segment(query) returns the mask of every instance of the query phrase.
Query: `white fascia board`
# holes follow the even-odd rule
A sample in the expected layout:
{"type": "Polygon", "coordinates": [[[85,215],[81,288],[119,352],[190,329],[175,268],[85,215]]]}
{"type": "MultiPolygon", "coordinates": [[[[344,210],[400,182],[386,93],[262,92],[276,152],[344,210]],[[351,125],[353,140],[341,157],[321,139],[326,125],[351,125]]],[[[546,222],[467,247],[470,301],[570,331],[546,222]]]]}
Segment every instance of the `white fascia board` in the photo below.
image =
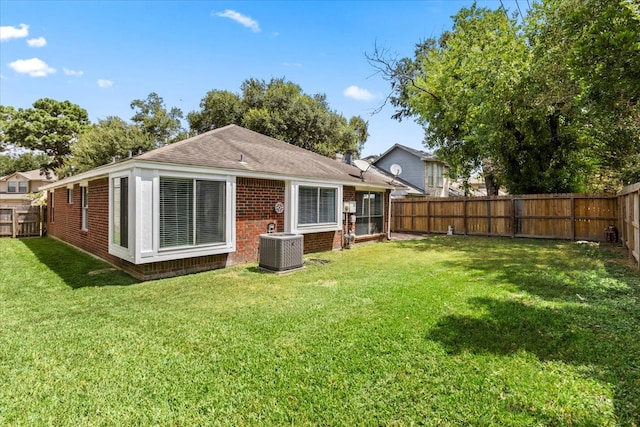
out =
{"type": "Polygon", "coordinates": [[[69,177],[68,177],[40,187],[39,190],[47,190],[61,187],[65,187],[70,184],[74,184],[83,181],[91,181],[99,178],[103,178],[108,176],[112,173],[132,168],[133,160],[126,160],[126,161],[118,163],[101,166],[97,168],[69,177]]]}
{"type": "MultiPolygon", "coordinates": [[[[278,174],[256,171],[249,171],[237,169],[217,168],[159,162],[139,161],[135,163],[136,167],[147,169],[155,169],[159,171],[168,171],[198,173],[209,175],[213,174],[218,175],[224,175],[248,178],[276,180],[283,181],[295,181],[315,183],[321,183],[330,185],[357,186],[362,181],[351,181],[340,179],[330,179],[278,174]]],[[[365,185],[371,188],[387,189],[391,189],[391,186],[384,184],[367,183],[365,185]]]]}

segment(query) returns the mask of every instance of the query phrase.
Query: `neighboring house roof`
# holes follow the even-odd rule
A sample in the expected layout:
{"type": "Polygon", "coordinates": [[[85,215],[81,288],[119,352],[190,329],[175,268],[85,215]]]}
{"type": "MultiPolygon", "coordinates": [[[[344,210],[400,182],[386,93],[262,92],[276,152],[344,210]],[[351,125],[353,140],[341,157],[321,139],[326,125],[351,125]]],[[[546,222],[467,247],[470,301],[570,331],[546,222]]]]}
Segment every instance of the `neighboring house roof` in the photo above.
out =
{"type": "Polygon", "coordinates": [[[403,150],[417,157],[421,160],[426,161],[439,161],[435,156],[431,154],[424,151],[412,148],[396,143],[390,148],[374,160],[374,163],[383,158],[391,152],[397,149],[403,150]]]}
{"type": "Polygon", "coordinates": [[[51,182],[56,181],[57,177],[52,172],[48,172],[46,175],[42,173],[40,169],[36,169],[31,171],[19,172],[15,172],[9,175],[0,178],[0,181],[6,181],[15,176],[19,176],[26,180],[32,181],[36,180],[45,181],[51,182]]]}
{"type": "Polygon", "coordinates": [[[348,185],[366,184],[388,188],[391,180],[386,177],[365,173],[361,178],[360,170],[354,166],[339,162],[316,153],[235,125],[228,125],[142,154],[119,163],[106,165],[84,173],[59,181],[54,185],[49,185],[44,188],[51,188],[76,181],[108,174],[115,165],[119,167],[128,162],[145,162],[184,165],[217,169],[238,175],[264,174],[278,178],[288,177],[314,179],[338,182],[348,185]]]}
{"type": "Polygon", "coordinates": [[[394,190],[391,195],[396,197],[400,196],[413,195],[423,195],[424,193],[418,188],[414,186],[410,183],[406,181],[399,177],[395,177],[389,172],[383,169],[379,168],[372,164],[367,173],[376,174],[380,176],[391,180],[390,183],[394,188],[394,190]]]}

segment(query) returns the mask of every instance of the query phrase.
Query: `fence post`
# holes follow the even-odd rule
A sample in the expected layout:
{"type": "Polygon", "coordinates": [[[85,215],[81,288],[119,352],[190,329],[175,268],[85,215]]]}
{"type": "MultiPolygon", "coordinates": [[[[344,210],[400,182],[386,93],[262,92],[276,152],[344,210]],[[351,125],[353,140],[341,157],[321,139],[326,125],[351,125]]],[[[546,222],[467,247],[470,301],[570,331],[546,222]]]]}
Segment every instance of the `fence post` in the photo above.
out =
{"type": "Polygon", "coordinates": [[[570,198],[570,202],[571,204],[570,208],[571,224],[570,233],[570,237],[572,241],[575,241],[575,220],[576,222],[575,215],[575,198],[573,194],[572,194],[570,198]]]}
{"type": "Polygon", "coordinates": [[[467,235],[467,197],[465,196],[463,200],[463,231],[464,235],[467,235]]]}
{"type": "Polygon", "coordinates": [[[18,226],[18,218],[17,213],[15,208],[11,208],[12,224],[12,238],[16,238],[18,231],[17,232],[18,226]]]}
{"type": "Polygon", "coordinates": [[[487,235],[491,237],[491,219],[492,215],[491,200],[489,196],[488,195],[487,202],[487,235]]]}

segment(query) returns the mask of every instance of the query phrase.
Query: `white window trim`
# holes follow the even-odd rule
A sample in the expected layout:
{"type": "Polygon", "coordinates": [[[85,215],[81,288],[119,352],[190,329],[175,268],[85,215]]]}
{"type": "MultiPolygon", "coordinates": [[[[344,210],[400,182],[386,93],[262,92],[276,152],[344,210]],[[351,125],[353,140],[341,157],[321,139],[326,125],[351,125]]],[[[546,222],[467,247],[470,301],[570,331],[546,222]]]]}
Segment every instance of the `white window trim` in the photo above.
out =
{"type": "Polygon", "coordinates": [[[108,177],[109,183],[108,212],[108,225],[109,229],[108,233],[109,245],[109,253],[123,259],[125,259],[134,262],[135,239],[132,233],[134,233],[134,216],[132,188],[132,178],[129,170],[128,170],[112,174],[108,177]],[[128,237],[128,248],[123,247],[113,242],[113,211],[114,201],[113,180],[116,178],[128,178],[128,237]]]}
{"type": "Polygon", "coordinates": [[[80,186],[81,197],[81,201],[80,205],[81,211],[81,231],[88,231],[88,216],[89,202],[88,200],[89,196],[88,185],[80,186]]]}
{"type": "Polygon", "coordinates": [[[153,214],[154,230],[153,234],[154,242],[153,246],[154,257],[147,262],[170,260],[226,253],[235,252],[235,238],[236,234],[235,223],[235,215],[236,181],[234,176],[212,175],[195,173],[171,171],[163,171],[162,173],[158,172],[154,179],[153,191],[154,195],[153,210],[153,214]],[[225,194],[225,242],[196,246],[190,246],[174,248],[159,248],[160,240],[159,236],[160,230],[160,177],[183,178],[198,180],[221,181],[226,183],[225,194]]]}
{"type": "Polygon", "coordinates": [[[330,231],[338,231],[342,229],[341,225],[342,211],[343,189],[341,185],[322,183],[321,182],[291,181],[287,187],[286,198],[289,202],[286,210],[285,223],[285,231],[288,232],[300,234],[321,232],[330,231]],[[299,187],[316,187],[334,189],[336,190],[335,222],[331,223],[321,224],[299,225],[298,220],[299,187]]]}

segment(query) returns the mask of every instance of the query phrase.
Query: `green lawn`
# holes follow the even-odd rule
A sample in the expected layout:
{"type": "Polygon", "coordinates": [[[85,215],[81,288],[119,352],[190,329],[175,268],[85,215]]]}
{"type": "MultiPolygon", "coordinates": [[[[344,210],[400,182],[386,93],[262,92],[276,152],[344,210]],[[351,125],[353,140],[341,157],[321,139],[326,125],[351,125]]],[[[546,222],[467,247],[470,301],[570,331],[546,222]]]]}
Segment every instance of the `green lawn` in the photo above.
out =
{"type": "Polygon", "coordinates": [[[104,264],[51,239],[0,239],[0,425],[178,425],[296,425],[352,426],[357,425],[518,425],[638,426],[640,418],[640,272],[631,266],[620,248],[564,242],[440,236],[423,240],[362,245],[346,251],[309,255],[305,270],[285,275],[264,274],[253,264],[184,277],[140,283],[104,264]]]}

